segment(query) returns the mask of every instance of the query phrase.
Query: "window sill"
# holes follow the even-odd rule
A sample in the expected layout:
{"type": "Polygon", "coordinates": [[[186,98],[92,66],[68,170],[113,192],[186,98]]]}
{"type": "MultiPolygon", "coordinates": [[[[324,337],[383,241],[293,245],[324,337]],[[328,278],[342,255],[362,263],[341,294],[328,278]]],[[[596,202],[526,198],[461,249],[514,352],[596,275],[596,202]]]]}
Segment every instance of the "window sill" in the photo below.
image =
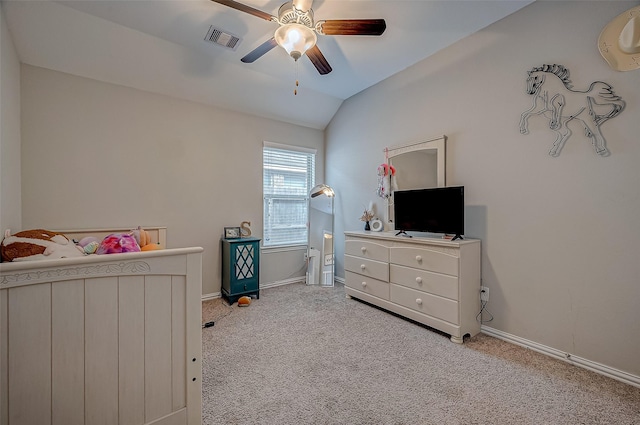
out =
{"type": "Polygon", "coordinates": [[[304,250],[308,249],[306,244],[297,244],[295,245],[289,245],[267,246],[262,246],[261,249],[262,252],[267,253],[283,252],[304,250]]]}

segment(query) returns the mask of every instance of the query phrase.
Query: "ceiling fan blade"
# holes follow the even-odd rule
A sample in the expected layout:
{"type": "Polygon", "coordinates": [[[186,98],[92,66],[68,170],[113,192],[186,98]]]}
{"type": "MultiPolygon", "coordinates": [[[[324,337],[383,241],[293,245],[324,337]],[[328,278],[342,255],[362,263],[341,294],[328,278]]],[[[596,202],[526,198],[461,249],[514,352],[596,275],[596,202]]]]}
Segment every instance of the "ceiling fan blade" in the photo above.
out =
{"type": "Polygon", "coordinates": [[[231,0],[210,0],[212,1],[232,8],[255,16],[264,19],[268,21],[277,20],[277,18],[267,13],[251,7],[235,1],[231,0]]]}
{"type": "Polygon", "coordinates": [[[251,63],[258,59],[272,49],[277,46],[277,41],[276,43],[275,38],[271,38],[243,57],[241,61],[245,63],[251,63]]]}
{"type": "Polygon", "coordinates": [[[319,21],[315,27],[318,28],[318,32],[325,35],[369,35],[378,36],[384,33],[386,27],[386,23],[384,19],[354,19],[352,20],[329,20],[319,21]]]}
{"type": "Polygon", "coordinates": [[[316,45],[306,51],[306,54],[314,65],[318,71],[322,75],[326,75],[332,71],[331,67],[317,46],[316,45]]]}

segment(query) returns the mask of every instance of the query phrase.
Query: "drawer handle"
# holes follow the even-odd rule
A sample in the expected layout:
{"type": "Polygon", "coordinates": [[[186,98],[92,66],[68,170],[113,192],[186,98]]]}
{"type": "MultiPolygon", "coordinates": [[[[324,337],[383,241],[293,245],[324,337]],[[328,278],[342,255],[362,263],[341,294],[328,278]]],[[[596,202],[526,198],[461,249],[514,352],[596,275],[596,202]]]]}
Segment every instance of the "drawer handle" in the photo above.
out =
{"type": "Polygon", "coordinates": [[[416,302],[418,305],[422,305],[422,299],[418,298],[417,297],[416,302]]]}
{"type": "Polygon", "coordinates": [[[415,279],[418,284],[421,284],[422,282],[422,278],[420,277],[416,277],[416,279],[415,279]]]}
{"type": "Polygon", "coordinates": [[[362,284],[363,287],[366,287],[367,286],[367,282],[363,281],[362,284]]]}
{"type": "Polygon", "coordinates": [[[364,254],[367,250],[366,247],[361,247],[362,254],[363,252],[364,254]]]}
{"type": "Polygon", "coordinates": [[[415,257],[417,262],[422,262],[422,257],[419,255],[418,255],[415,257]]]}
{"type": "Polygon", "coordinates": [[[365,264],[361,264],[360,268],[363,270],[366,268],[365,264]]]}

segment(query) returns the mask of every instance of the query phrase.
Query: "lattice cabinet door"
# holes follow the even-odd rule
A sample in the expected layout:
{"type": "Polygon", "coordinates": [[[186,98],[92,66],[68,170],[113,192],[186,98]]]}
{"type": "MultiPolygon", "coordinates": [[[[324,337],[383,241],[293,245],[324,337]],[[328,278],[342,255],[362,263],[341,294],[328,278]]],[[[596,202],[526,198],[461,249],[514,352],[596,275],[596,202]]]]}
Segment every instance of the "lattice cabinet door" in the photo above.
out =
{"type": "Polygon", "coordinates": [[[240,297],[245,295],[249,296],[254,295],[259,299],[259,274],[260,252],[259,238],[249,237],[250,238],[226,239],[222,239],[222,296],[227,299],[230,304],[236,302],[240,297]]]}

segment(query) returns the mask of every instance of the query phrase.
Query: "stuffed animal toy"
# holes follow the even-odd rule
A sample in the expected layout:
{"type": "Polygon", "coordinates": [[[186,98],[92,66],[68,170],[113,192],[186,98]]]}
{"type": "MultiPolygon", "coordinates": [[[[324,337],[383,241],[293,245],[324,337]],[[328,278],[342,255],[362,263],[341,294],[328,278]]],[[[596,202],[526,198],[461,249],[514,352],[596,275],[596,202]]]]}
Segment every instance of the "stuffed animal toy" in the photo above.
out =
{"type": "Polygon", "coordinates": [[[160,250],[161,248],[159,244],[151,243],[148,244],[141,247],[141,251],[149,251],[160,250]]]}
{"type": "Polygon", "coordinates": [[[6,230],[5,235],[0,248],[2,261],[27,261],[45,259],[53,259],[75,257],[80,257],[84,255],[82,248],[78,247],[63,234],[42,229],[33,229],[19,232],[10,236],[10,231],[6,230]]]}
{"type": "Polygon", "coordinates": [[[100,255],[104,254],[120,253],[133,252],[139,252],[141,251],[140,247],[133,236],[129,234],[117,233],[119,234],[111,234],[105,237],[100,243],[95,253],[100,255]]]}
{"type": "Polygon", "coordinates": [[[150,234],[139,226],[138,225],[137,229],[132,230],[130,233],[135,239],[142,251],[148,251],[160,249],[159,245],[152,242],[151,239],[150,234]]]}
{"type": "Polygon", "coordinates": [[[141,228],[141,226],[138,226],[138,227],[130,232],[130,236],[131,234],[135,239],[139,246],[142,247],[150,243],[150,237],[148,232],[141,228]]]}
{"type": "Polygon", "coordinates": [[[248,296],[243,296],[238,299],[238,306],[241,307],[245,307],[250,305],[251,303],[251,298],[248,296]]]}
{"type": "Polygon", "coordinates": [[[97,250],[99,246],[99,241],[94,237],[89,236],[84,238],[83,238],[79,241],[77,245],[82,248],[85,254],[94,254],[97,250]]]}

